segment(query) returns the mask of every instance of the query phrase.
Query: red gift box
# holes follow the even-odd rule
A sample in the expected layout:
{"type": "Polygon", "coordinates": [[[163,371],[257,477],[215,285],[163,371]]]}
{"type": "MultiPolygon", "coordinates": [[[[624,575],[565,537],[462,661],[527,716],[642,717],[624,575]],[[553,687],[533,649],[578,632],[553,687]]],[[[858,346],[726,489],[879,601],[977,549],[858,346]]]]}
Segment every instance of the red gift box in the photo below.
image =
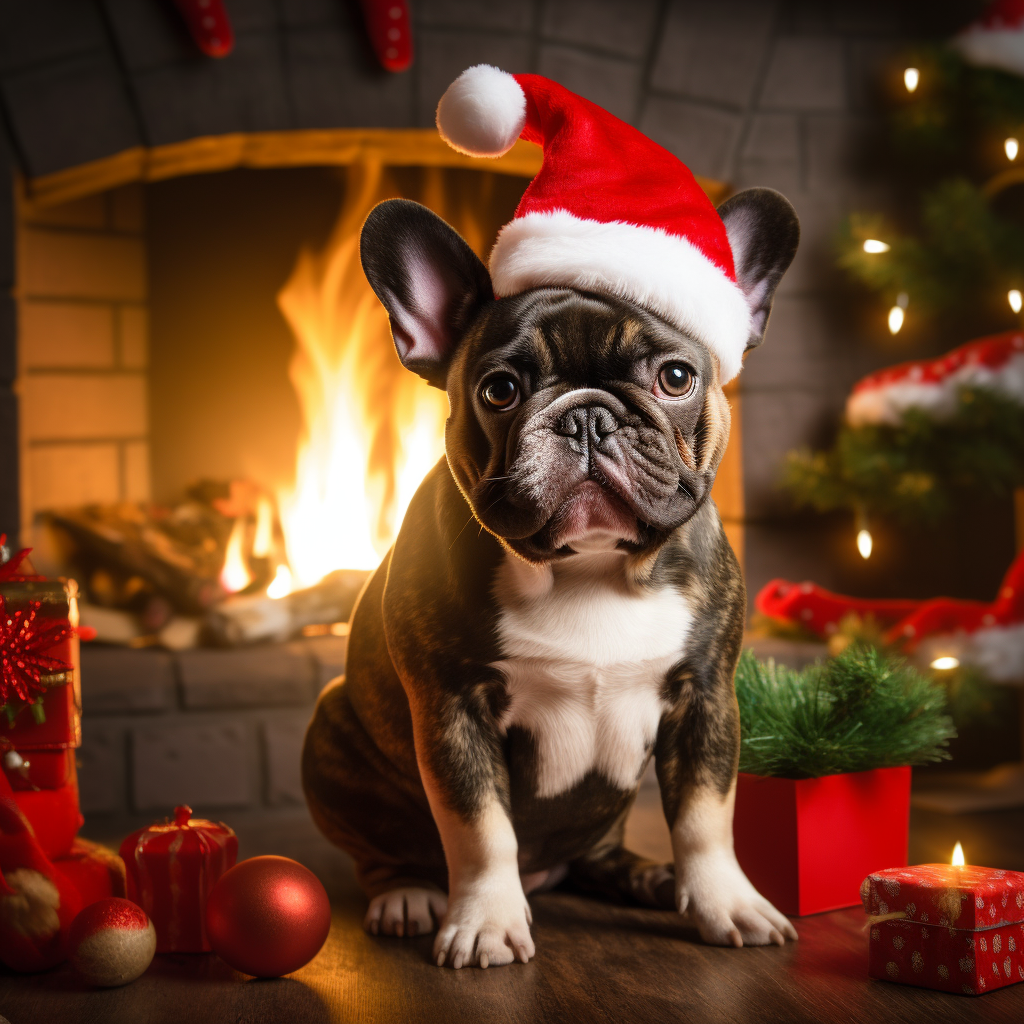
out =
{"type": "Polygon", "coordinates": [[[863,905],[873,919],[870,931],[869,970],[870,977],[950,992],[977,995],[1024,980],[1024,873],[972,866],[933,864],[883,870],[867,876],[862,886],[863,905]]]}
{"type": "Polygon", "coordinates": [[[52,864],[76,887],[84,907],[104,898],[126,896],[126,876],[124,864],[120,857],[112,851],[96,843],[76,837],[65,856],[54,859],[52,864]]]}
{"type": "Polygon", "coordinates": [[[865,876],[885,865],[903,865],[907,862],[911,768],[899,767],[805,779],[789,779],[739,774],[734,819],[734,842],[738,861],[755,888],[785,914],[799,916],[853,906],[860,902],[860,885],[865,876]]]}
{"type": "MultiPolygon", "coordinates": [[[[81,697],[79,639],[73,631],[68,637],[44,651],[45,655],[71,665],[70,670],[40,676],[40,681],[46,688],[41,700],[42,722],[26,706],[18,710],[12,721],[0,715],[0,747],[5,740],[20,752],[46,749],[57,750],[81,746],[81,697]]],[[[8,612],[27,610],[33,602],[40,602],[36,622],[41,626],[57,623],[76,627],[78,618],[77,607],[77,586],[73,580],[9,579],[0,583],[0,591],[8,612]]]]}
{"type": "Polygon", "coordinates": [[[212,950],[206,935],[205,910],[208,894],[222,874],[234,865],[237,855],[237,839],[234,832],[224,824],[192,818],[189,806],[175,807],[175,821],[155,824],[130,834],[121,845],[120,854],[127,871],[128,897],[142,907],[152,920],[157,932],[157,952],[202,952],[212,950]]]}

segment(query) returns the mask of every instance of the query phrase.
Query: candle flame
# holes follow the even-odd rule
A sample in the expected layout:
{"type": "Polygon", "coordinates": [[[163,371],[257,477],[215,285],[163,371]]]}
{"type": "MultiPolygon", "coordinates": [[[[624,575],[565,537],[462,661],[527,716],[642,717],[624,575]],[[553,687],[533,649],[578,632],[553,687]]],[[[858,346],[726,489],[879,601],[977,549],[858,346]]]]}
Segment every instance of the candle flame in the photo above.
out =
{"type": "Polygon", "coordinates": [[[951,862],[953,866],[965,866],[965,859],[961,843],[958,841],[955,845],[952,856],[952,860],[951,862]]]}
{"type": "Polygon", "coordinates": [[[905,87],[909,93],[913,93],[918,86],[920,79],[920,74],[919,69],[913,67],[909,67],[904,70],[904,75],[903,75],[905,87]]]}

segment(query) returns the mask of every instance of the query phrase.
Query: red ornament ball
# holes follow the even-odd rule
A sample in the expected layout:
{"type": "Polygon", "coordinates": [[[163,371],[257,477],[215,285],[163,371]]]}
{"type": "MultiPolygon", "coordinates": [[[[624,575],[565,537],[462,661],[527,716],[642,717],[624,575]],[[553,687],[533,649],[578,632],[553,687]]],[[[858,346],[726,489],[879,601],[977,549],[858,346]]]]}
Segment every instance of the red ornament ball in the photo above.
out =
{"type": "Polygon", "coordinates": [[[206,907],[207,934],[214,951],[234,969],[259,977],[278,977],[297,970],[313,959],[325,942],[330,928],[331,912],[326,890],[315,875],[296,861],[280,856],[262,856],[243,860],[223,875],[208,896],[206,907]]]}
{"type": "Polygon", "coordinates": [[[110,987],[124,985],[138,978],[152,962],[156,947],[156,931],[146,912],[129,900],[113,897],[100,900],[84,908],[72,922],[68,938],[69,959],[77,972],[85,981],[95,986],[110,987]]]}

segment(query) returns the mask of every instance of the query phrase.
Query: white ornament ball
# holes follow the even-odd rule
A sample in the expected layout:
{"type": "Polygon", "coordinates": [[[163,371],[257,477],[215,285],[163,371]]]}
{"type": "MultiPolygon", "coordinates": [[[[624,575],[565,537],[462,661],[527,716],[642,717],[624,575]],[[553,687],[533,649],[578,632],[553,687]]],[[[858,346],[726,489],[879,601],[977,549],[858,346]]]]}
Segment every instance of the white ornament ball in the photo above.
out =
{"type": "Polygon", "coordinates": [[[156,951],[156,934],[153,924],[142,909],[129,900],[114,897],[100,900],[84,908],[73,921],[69,934],[69,959],[78,974],[88,983],[100,987],[115,987],[134,981],[148,968],[156,951]]]}

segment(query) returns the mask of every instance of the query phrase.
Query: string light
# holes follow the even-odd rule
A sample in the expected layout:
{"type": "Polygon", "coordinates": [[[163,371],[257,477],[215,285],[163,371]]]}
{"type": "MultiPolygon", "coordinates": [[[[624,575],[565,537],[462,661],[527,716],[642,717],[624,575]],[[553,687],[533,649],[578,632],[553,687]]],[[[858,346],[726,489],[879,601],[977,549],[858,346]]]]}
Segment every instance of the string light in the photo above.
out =
{"type": "Polygon", "coordinates": [[[863,252],[871,254],[878,254],[890,251],[890,245],[881,240],[873,239],[868,239],[863,242],[863,252]]]}
{"type": "Polygon", "coordinates": [[[1016,289],[1011,289],[1007,294],[1008,303],[1014,313],[1020,313],[1024,304],[1024,299],[1020,290],[1016,289]]]}
{"type": "Polygon", "coordinates": [[[939,671],[947,671],[955,669],[960,666],[959,660],[954,656],[941,656],[934,659],[930,665],[931,668],[939,671]]]}
{"type": "Polygon", "coordinates": [[[1004,142],[1004,149],[1008,160],[1015,161],[1019,151],[1019,144],[1017,138],[1009,137],[1004,142]]]}
{"type": "Polygon", "coordinates": [[[856,542],[858,550],[862,558],[866,560],[870,558],[873,548],[873,539],[871,533],[866,528],[862,528],[857,534],[856,542]]]}
{"type": "Polygon", "coordinates": [[[905,86],[909,93],[913,93],[919,85],[920,75],[919,69],[913,67],[909,67],[905,69],[903,77],[905,86]]]}
{"type": "Polygon", "coordinates": [[[909,303],[909,298],[907,292],[901,292],[897,297],[896,303],[890,310],[888,314],[888,327],[892,335],[896,335],[902,327],[905,319],[905,311],[909,303]]]}

